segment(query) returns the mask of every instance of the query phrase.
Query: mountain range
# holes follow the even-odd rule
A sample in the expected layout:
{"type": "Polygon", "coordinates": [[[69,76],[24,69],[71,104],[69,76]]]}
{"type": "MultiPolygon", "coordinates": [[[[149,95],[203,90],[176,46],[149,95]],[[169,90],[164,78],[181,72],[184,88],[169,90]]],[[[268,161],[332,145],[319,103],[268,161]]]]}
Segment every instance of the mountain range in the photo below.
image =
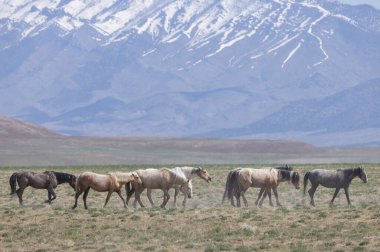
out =
{"type": "Polygon", "coordinates": [[[118,136],[149,136],[290,139],[303,141],[320,146],[380,146],[379,96],[380,78],[380,11],[366,5],[352,6],[329,0],[278,0],[238,1],[136,0],[128,1],[106,0],[89,1],[81,0],[38,0],[14,1],[2,0],[0,14],[0,114],[33,122],[67,135],[118,136]]]}

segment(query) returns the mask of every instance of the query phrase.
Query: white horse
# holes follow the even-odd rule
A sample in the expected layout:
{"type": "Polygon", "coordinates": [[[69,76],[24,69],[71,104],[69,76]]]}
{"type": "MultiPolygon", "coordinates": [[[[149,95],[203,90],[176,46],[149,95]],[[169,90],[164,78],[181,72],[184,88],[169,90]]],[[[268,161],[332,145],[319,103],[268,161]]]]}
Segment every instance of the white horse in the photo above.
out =
{"type": "MultiPolygon", "coordinates": [[[[182,180],[188,181],[188,186],[191,193],[192,195],[192,184],[191,180],[196,177],[199,177],[204,180],[208,182],[211,181],[211,177],[208,172],[204,168],[198,167],[191,167],[185,166],[183,167],[177,167],[169,169],[172,172],[179,178],[184,179],[182,180]]],[[[186,207],[186,201],[188,197],[188,194],[183,189],[182,191],[180,185],[176,184],[173,184],[174,189],[175,187],[174,204],[176,204],[176,198],[180,190],[184,194],[184,199],[182,205],[186,207]]],[[[153,206],[154,204],[151,196],[152,188],[147,187],[147,196],[151,205],[153,206]]],[[[131,191],[130,192],[126,186],[127,192],[127,202],[134,192],[134,191],[133,187],[131,191]]]]}

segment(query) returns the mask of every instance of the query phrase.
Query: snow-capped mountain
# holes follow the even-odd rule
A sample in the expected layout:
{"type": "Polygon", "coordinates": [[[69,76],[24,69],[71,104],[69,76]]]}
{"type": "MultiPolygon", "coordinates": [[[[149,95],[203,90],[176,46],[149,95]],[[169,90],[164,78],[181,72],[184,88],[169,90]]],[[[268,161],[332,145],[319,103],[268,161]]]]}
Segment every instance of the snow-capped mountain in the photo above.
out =
{"type": "MultiPolygon", "coordinates": [[[[89,1],[85,0],[25,0],[0,0],[0,114],[24,119],[41,124],[62,133],[81,135],[134,135],[189,136],[204,135],[208,132],[222,132],[226,129],[246,128],[282,111],[289,105],[302,101],[321,100],[371,79],[380,77],[380,12],[368,6],[350,6],[327,0],[269,0],[253,1],[139,0],[126,1],[106,0],[89,1]]],[[[281,125],[277,125],[268,132],[283,132],[281,125]]],[[[372,126],[363,124],[359,130],[364,131],[372,126]]],[[[302,129],[302,136],[308,135],[308,129],[302,129]]],[[[354,139],[351,144],[365,144],[354,139]]],[[[294,120],[290,117],[282,116],[283,120],[294,120]]],[[[349,101],[342,99],[342,107],[349,101]]],[[[254,131],[246,135],[251,137],[255,135],[254,131]]],[[[287,131],[300,130],[289,127],[287,131]]],[[[351,111],[353,120],[356,112],[351,111]]],[[[312,138],[305,141],[315,142],[312,138]]]]}

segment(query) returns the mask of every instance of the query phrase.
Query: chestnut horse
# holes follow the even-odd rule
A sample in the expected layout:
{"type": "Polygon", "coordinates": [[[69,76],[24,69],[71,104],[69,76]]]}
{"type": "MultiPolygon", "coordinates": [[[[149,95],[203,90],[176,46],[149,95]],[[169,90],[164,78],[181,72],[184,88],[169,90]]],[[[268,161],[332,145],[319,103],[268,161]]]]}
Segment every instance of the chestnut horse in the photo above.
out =
{"type": "Polygon", "coordinates": [[[117,193],[123,202],[125,209],[127,206],[124,199],[121,194],[121,189],[124,184],[131,182],[138,184],[142,183],[139,175],[135,172],[123,173],[119,172],[111,173],[104,175],[91,172],[85,172],[80,174],[77,180],[76,186],[75,203],[72,209],[75,209],[77,206],[77,201],[79,196],[84,193],[83,197],[84,205],[85,209],[88,209],[86,201],[90,188],[96,191],[101,192],[108,192],[104,206],[106,207],[112,193],[115,192],[117,193]]]}

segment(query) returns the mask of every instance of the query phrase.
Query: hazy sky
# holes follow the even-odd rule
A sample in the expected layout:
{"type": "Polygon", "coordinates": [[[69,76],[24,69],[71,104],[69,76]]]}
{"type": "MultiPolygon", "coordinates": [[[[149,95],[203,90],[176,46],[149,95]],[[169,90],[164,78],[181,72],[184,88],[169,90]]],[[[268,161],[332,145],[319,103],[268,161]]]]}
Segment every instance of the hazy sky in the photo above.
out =
{"type": "Polygon", "coordinates": [[[359,4],[369,4],[377,8],[378,9],[380,9],[380,0],[340,0],[341,2],[349,4],[354,4],[352,5],[359,4]]]}

